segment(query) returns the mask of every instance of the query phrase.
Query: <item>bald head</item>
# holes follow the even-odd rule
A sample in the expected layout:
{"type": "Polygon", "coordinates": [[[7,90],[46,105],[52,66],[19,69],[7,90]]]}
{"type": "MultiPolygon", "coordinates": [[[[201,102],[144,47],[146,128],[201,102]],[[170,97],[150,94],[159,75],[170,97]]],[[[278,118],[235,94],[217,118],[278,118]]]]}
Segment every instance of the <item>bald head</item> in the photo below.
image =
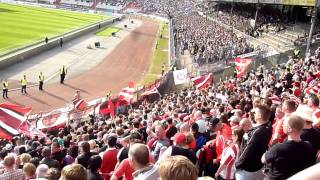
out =
{"type": "Polygon", "coordinates": [[[195,118],[201,118],[202,116],[202,112],[200,111],[196,111],[195,114],[195,118]]]}
{"type": "Polygon", "coordinates": [[[136,170],[146,166],[149,164],[149,150],[147,146],[143,144],[139,143],[137,143],[130,146],[129,153],[129,158],[133,163],[134,167],[136,170]]]}
{"type": "Polygon", "coordinates": [[[6,156],[4,159],[3,164],[6,168],[13,168],[13,167],[15,163],[15,158],[14,157],[9,155],[10,156],[6,156]]]}

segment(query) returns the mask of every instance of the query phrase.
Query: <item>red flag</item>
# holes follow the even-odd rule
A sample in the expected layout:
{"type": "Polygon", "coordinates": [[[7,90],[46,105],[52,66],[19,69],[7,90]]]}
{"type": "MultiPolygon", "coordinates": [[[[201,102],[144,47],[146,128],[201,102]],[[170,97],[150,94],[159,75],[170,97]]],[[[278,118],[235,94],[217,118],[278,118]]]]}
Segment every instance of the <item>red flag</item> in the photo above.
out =
{"type": "Polygon", "coordinates": [[[236,66],[235,68],[237,72],[237,78],[241,78],[246,72],[249,67],[250,63],[251,65],[252,59],[246,58],[241,58],[237,57],[236,59],[235,57],[235,62],[236,66]]]}
{"type": "Polygon", "coordinates": [[[211,84],[213,79],[213,75],[214,74],[210,73],[209,74],[196,77],[191,79],[191,80],[198,90],[201,90],[211,84]]]}
{"type": "Polygon", "coordinates": [[[99,115],[100,114],[107,114],[111,113],[110,114],[113,118],[115,114],[115,106],[112,100],[110,99],[111,100],[107,101],[100,105],[99,115]]]}

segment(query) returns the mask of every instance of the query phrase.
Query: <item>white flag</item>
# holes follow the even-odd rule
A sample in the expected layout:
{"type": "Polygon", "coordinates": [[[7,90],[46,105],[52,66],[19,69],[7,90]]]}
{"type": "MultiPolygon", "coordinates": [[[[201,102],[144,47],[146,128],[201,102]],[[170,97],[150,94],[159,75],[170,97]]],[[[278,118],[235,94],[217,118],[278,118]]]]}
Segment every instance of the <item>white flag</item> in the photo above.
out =
{"type": "Polygon", "coordinates": [[[179,70],[173,71],[174,81],[176,85],[180,84],[184,84],[189,82],[188,81],[187,69],[181,69],[183,70],[179,70]]]}

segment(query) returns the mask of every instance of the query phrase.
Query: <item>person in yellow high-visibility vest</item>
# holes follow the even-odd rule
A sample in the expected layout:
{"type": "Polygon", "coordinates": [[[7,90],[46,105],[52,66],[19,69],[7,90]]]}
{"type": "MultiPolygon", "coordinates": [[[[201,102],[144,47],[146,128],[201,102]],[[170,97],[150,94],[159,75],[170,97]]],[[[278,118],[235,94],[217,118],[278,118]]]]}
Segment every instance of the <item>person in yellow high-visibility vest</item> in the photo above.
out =
{"type": "Polygon", "coordinates": [[[26,77],[26,75],[24,75],[20,82],[21,82],[21,93],[23,94],[27,94],[26,87],[27,89],[27,82],[28,84],[26,77]]]}
{"type": "Polygon", "coordinates": [[[67,73],[67,69],[64,64],[63,66],[60,70],[60,84],[63,84],[64,82],[65,77],[67,73]]]}
{"type": "Polygon", "coordinates": [[[45,77],[42,72],[40,72],[39,77],[39,90],[42,91],[43,90],[43,86],[45,77]]]}
{"type": "Polygon", "coordinates": [[[4,79],[2,83],[3,91],[3,96],[4,100],[6,98],[8,98],[8,89],[9,83],[5,78],[5,81],[4,79]]]}
{"type": "Polygon", "coordinates": [[[161,68],[162,70],[161,76],[163,76],[165,71],[165,63],[163,63],[161,68]]]}
{"type": "Polygon", "coordinates": [[[109,89],[109,91],[107,91],[106,96],[107,99],[110,99],[112,95],[112,93],[109,89]]]}
{"type": "Polygon", "coordinates": [[[300,50],[298,49],[294,49],[293,54],[294,52],[294,58],[299,58],[300,56],[300,50]]]}

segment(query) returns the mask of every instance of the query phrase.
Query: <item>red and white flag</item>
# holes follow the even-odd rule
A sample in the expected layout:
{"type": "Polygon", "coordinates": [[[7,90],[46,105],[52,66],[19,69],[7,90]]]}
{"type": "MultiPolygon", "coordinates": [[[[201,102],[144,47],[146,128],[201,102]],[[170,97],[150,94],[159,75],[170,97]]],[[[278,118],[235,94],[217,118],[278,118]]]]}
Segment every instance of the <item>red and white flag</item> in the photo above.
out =
{"type": "Polygon", "coordinates": [[[149,90],[144,92],[140,95],[141,97],[150,95],[155,94],[159,94],[161,96],[157,88],[158,87],[154,87],[149,90]]]}
{"type": "Polygon", "coordinates": [[[191,80],[196,88],[199,90],[201,90],[211,84],[213,79],[213,75],[212,73],[208,73],[210,74],[200,76],[193,78],[191,78],[191,80]]]}
{"type": "Polygon", "coordinates": [[[306,88],[305,91],[306,94],[319,94],[320,90],[320,84],[316,82],[312,82],[314,83],[309,83],[309,87],[306,88]]]}
{"type": "Polygon", "coordinates": [[[66,108],[62,108],[54,110],[48,113],[44,114],[41,115],[41,118],[36,121],[36,128],[40,130],[44,129],[48,129],[55,128],[63,126],[68,122],[70,114],[68,114],[72,111],[71,107],[64,107],[66,108]]]}
{"type": "Polygon", "coordinates": [[[21,125],[25,123],[28,115],[29,115],[32,109],[29,107],[27,107],[16,105],[4,103],[0,105],[0,138],[7,139],[11,139],[12,137],[21,133],[21,125]]]}
{"type": "Polygon", "coordinates": [[[118,99],[122,101],[126,101],[129,105],[130,104],[134,97],[135,90],[134,88],[134,84],[133,82],[129,82],[128,85],[129,86],[125,88],[120,91],[119,94],[118,99]]]}
{"type": "Polygon", "coordinates": [[[82,111],[86,109],[88,104],[87,105],[87,101],[86,103],[83,99],[77,99],[73,101],[74,109],[77,110],[82,111]]]}
{"type": "Polygon", "coordinates": [[[236,59],[235,57],[235,66],[236,64],[235,68],[237,73],[237,78],[241,78],[246,72],[250,65],[252,61],[252,59],[246,58],[241,58],[237,57],[236,59]]]}

